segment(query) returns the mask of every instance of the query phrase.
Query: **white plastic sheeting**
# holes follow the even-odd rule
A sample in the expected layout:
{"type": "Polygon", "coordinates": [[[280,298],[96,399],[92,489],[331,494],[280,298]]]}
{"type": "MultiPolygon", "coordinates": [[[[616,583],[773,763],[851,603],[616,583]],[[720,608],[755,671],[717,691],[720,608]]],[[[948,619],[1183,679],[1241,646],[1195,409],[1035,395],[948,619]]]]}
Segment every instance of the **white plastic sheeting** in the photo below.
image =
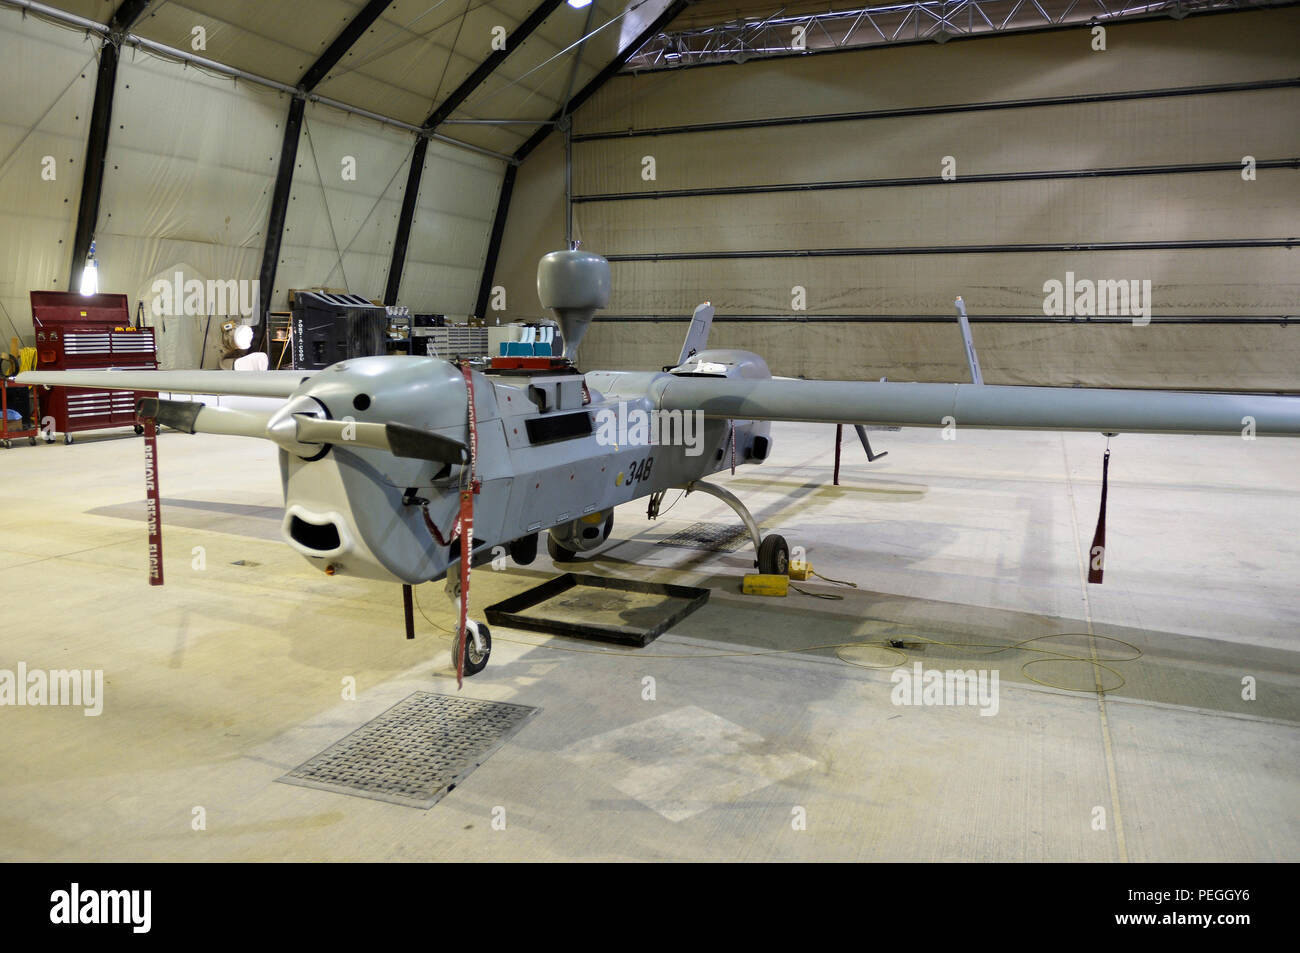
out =
{"type": "Polygon", "coordinates": [[[9,10],[0,10],[0,87],[6,94],[0,97],[0,341],[6,350],[10,336],[18,335],[26,345],[33,341],[29,295],[30,290],[66,290],[87,131],[96,81],[98,40],[78,31],[57,28],[9,10]]]}

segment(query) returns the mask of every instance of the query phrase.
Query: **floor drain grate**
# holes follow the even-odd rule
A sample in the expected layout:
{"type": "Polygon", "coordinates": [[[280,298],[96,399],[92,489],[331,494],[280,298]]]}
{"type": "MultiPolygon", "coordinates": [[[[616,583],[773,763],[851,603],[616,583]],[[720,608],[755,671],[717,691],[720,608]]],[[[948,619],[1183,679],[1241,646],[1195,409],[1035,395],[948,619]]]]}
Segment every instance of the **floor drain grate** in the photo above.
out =
{"type": "Polygon", "coordinates": [[[729,553],[738,551],[750,542],[750,536],[745,526],[726,523],[697,522],[657,542],[657,544],[706,551],[729,553]]]}
{"type": "Polygon", "coordinates": [[[514,704],[462,698],[427,692],[416,692],[282,777],[280,782],[428,809],[460,783],[525,724],[540,709],[514,704]]]}

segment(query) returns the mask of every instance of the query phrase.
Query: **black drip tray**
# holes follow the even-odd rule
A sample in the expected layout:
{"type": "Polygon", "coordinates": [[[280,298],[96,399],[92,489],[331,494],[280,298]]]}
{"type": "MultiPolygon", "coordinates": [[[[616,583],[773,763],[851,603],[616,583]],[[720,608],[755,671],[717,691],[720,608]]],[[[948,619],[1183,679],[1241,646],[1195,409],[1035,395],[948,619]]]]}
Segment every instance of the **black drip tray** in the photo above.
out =
{"type": "Polygon", "coordinates": [[[706,603],[710,590],[677,585],[652,583],[583,574],[566,573],[558,577],[486,608],[486,616],[489,623],[592,640],[643,647],[706,603]]]}

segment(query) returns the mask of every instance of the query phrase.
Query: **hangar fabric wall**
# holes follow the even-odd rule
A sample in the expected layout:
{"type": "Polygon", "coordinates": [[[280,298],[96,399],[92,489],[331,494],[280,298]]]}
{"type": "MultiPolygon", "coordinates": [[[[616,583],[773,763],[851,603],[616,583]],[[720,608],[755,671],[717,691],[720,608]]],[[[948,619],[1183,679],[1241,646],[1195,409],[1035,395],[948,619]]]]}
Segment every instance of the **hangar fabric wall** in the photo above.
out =
{"type": "MultiPolygon", "coordinates": [[[[249,304],[259,275],[290,99],[288,94],[125,44],[121,47],[99,209],[93,230],[100,290],[127,294],[134,318],[139,301],[157,334],[162,367],[216,367],[220,357],[220,314],[243,313],[255,323],[260,313],[228,305],[230,291],[249,304]],[[151,314],[161,281],[171,288],[168,314],[151,314]],[[196,279],[206,292],[192,300],[184,289],[196,279]]],[[[67,290],[71,258],[102,36],[0,6],[0,76],[12,94],[0,102],[0,332],[32,344],[29,290],[67,290]]],[[[345,287],[368,298],[383,300],[415,138],[411,132],[318,103],[308,104],[302,123],[274,288],[259,289],[262,306],[285,311],[290,287],[345,287]]],[[[427,151],[398,302],[414,311],[466,315],[472,311],[504,168],[502,161],[432,140],[427,151]]],[[[140,29],[187,43],[192,15],[169,22],[176,9],[161,5],[140,29]]],[[[297,76],[315,54],[300,52],[294,60],[246,63],[297,76]]],[[[215,31],[210,57],[231,54],[215,31]]]]}
{"type": "Polygon", "coordinates": [[[253,282],[258,272],[288,97],[250,84],[241,84],[126,48],[119,63],[101,201],[95,235],[100,290],[127,294],[133,310],[143,301],[146,322],[155,328],[161,366],[179,368],[217,366],[221,356],[219,317],[230,305],[210,299],[206,292],[207,281],[253,282]],[[185,284],[196,279],[205,285],[203,300],[184,301],[185,284]],[[158,280],[170,288],[171,301],[159,294],[158,280]]]}
{"type": "Polygon", "coordinates": [[[276,310],[288,309],[288,289],[314,286],[341,287],[370,299],[382,299],[412,150],[413,136],[401,130],[314,104],[307,105],[300,137],[274,292],[270,301],[276,310]]]}
{"type": "MultiPolygon", "coordinates": [[[[1109,25],[1105,51],[1094,50],[1089,28],[754,61],[615,77],[575,117],[572,166],[575,237],[613,262],[612,322],[594,328],[583,343],[583,365],[651,368],[675,357],[685,326],[653,319],[686,315],[703,299],[719,308],[714,341],[766,352],[778,373],[823,377],[961,380],[967,376],[952,301],[966,297],[987,381],[1005,383],[1300,389],[1300,331],[1282,322],[1300,299],[1300,253],[1294,246],[1300,214],[1299,10],[1282,10],[1109,25]],[[1150,282],[1151,324],[1096,309],[1087,319],[1045,315],[1045,282],[1079,279],[1150,282]],[[871,113],[851,120],[817,121],[834,113],[871,113]],[[1253,180],[1242,176],[1245,155],[1255,157],[1253,180]],[[1130,95],[1184,87],[1175,95],[1130,95]]],[[[521,167],[496,275],[514,315],[538,313],[533,281],[538,253],[563,245],[563,142],[555,136],[521,167]]]]}
{"type": "Polygon", "coordinates": [[[6,351],[10,336],[18,336],[26,346],[34,343],[28,292],[38,289],[67,290],[68,262],[73,237],[89,116],[94,96],[98,42],[87,38],[82,31],[56,28],[9,10],[0,21],[0,87],[10,92],[0,99],[0,333],[6,351]]]}
{"type": "Polygon", "coordinates": [[[504,163],[435,141],[430,141],[412,226],[401,288],[400,301],[415,311],[440,313],[461,317],[473,312],[504,169],[504,163]]]}
{"type": "MultiPolygon", "coordinates": [[[[310,286],[343,287],[370,299],[383,300],[414,141],[412,134],[321,106],[309,106],[306,110],[272,304],[276,309],[287,309],[287,289],[310,286]]],[[[413,310],[467,316],[473,309],[504,163],[435,141],[429,143],[397,302],[413,310]]]]}

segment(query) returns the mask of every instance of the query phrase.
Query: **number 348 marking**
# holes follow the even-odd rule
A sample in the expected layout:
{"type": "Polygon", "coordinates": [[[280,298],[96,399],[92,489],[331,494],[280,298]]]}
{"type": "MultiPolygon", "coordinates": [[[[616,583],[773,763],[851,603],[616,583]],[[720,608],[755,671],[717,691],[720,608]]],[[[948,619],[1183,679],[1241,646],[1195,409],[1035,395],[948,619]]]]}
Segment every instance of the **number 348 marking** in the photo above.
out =
{"type": "Polygon", "coordinates": [[[626,473],[626,478],[621,481],[622,485],[626,485],[630,486],[638,482],[642,482],[648,479],[652,469],[653,461],[653,457],[648,457],[642,460],[633,462],[626,473]]]}

